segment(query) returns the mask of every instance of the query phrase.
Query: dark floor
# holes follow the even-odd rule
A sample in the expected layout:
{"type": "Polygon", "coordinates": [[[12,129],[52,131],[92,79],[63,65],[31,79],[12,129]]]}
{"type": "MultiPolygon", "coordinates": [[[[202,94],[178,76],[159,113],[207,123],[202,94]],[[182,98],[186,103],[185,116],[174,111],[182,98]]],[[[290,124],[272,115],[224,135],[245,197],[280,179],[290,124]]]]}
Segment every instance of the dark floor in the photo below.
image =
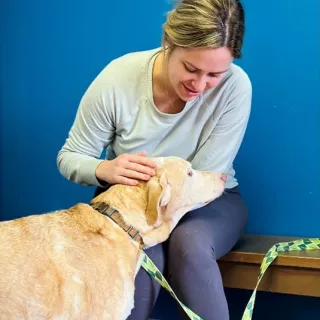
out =
{"type": "MultiPolygon", "coordinates": [[[[257,292],[256,301],[252,320],[320,320],[320,298],[301,297],[297,296],[278,294],[273,293],[257,292]]],[[[245,290],[226,289],[226,293],[230,310],[230,320],[241,320],[243,312],[250,298],[252,292],[245,290]]],[[[176,309],[178,303],[166,292],[162,291],[155,309],[153,316],[155,319],[168,320],[178,320],[179,316],[176,309]]]]}

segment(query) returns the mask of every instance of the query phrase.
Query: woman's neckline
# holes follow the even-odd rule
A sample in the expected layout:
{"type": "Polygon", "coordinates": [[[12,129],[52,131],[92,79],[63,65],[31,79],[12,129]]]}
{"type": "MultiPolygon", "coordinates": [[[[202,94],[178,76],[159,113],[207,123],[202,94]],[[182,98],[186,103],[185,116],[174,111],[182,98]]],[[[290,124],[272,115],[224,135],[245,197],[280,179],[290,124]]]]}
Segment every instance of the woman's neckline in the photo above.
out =
{"type": "Polygon", "coordinates": [[[150,103],[152,109],[161,117],[168,120],[176,120],[176,119],[181,117],[189,108],[192,103],[192,101],[190,101],[186,102],[184,107],[181,111],[174,113],[169,113],[159,110],[155,103],[153,93],[153,72],[155,65],[156,59],[161,52],[162,52],[162,48],[158,48],[148,61],[146,67],[146,76],[147,74],[146,81],[147,97],[150,103]]]}

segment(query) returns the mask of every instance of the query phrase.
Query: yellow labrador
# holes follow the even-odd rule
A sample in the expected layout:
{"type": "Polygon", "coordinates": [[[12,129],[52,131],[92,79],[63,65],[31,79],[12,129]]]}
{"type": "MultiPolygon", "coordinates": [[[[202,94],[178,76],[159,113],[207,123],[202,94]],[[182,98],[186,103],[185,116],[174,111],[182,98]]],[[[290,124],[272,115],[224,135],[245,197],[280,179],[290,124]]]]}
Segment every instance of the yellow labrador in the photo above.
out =
{"type": "Polygon", "coordinates": [[[196,171],[192,169],[190,163],[177,157],[153,158],[157,165],[157,175],[146,182],[142,182],[137,186],[114,185],[107,191],[96,197],[91,204],[77,204],[69,209],[38,215],[34,215],[0,223],[0,319],[28,319],[36,320],[49,319],[78,320],[83,319],[98,320],[102,319],[123,320],[129,316],[134,305],[134,279],[141,265],[141,248],[153,246],[166,240],[173,229],[186,212],[212,201],[221,195],[224,189],[225,175],[220,173],[196,171]]]}

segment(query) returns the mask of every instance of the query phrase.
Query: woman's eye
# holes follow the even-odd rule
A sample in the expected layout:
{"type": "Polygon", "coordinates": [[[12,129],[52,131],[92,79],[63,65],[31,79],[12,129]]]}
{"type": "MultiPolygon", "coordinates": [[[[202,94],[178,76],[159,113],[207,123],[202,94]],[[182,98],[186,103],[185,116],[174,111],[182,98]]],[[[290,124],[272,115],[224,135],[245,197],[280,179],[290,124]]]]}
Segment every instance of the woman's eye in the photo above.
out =
{"type": "Polygon", "coordinates": [[[197,70],[192,69],[188,68],[185,64],[184,66],[185,68],[188,72],[193,73],[195,73],[197,70]]]}
{"type": "Polygon", "coordinates": [[[188,171],[188,176],[192,177],[193,175],[193,171],[191,170],[188,171]]]}

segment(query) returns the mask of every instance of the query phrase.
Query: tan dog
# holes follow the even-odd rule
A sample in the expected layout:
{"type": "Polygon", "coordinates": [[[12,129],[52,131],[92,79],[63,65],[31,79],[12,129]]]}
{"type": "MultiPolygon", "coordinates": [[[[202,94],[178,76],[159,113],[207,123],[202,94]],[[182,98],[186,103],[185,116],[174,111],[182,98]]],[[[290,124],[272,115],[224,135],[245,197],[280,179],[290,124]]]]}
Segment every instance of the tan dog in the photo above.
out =
{"type": "Polygon", "coordinates": [[[141,246],[150,247],[166,240],[173,229],[185,213],[215,199],[221,195],[224,189],[225,175],[212,172],[202,172],[193,170],[188,162],[175,157],[153,159],[157,164],[157,175],[146,183],[142,182],[136,187],[115,185],[92,201],[92,206],[80,203],[68,209],[40,215],[34,215],[0,223],[0,318],[5,320],[14,319],[97,320],[101,319],[124,320],[129,316],[134,305],[134,279],[141,265],[141,246]],[[108,217],[112,209],[116,210],[112,217],[108,217]],[[103,214],[92,208],[97,207],[103,214]],[[133,227],[125,233],[129,226],[133,227]]]}

